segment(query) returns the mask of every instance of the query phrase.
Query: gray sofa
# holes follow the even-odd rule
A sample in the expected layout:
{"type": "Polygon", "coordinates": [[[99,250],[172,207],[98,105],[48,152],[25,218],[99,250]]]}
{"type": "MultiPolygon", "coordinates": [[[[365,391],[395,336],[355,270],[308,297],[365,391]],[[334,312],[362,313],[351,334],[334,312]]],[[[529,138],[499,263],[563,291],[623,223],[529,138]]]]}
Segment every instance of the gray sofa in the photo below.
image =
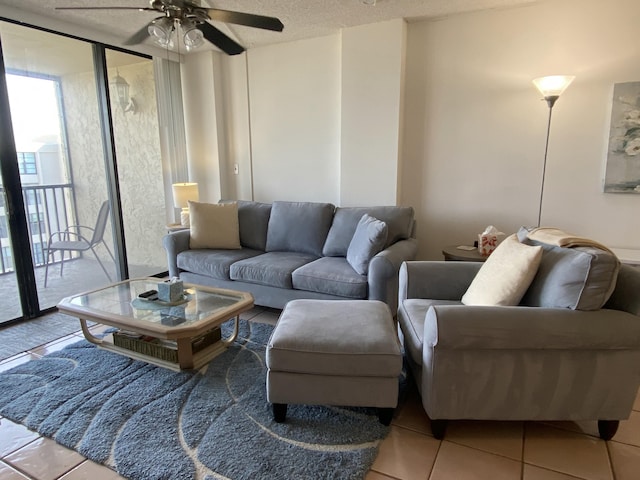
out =
{"type": "Polygon", "coordinates": [[[519,306],[489,306],[465,305],[460,301],[483,264],[472,262],[406,262],[400,269],[399,305],[398,318],[407,359],[422,397],[423,406],[432,423],[432,430],[437,439],[444,437],[447,420],[459,419],[492,420],[597,420],[601,437],[609,440],[615,433],[619,420],[629,418],[640,382],[640,269],[612,263],[603,253],[587,248],[572,249],[544,246],[542,262],[532,283],[519,306]]]}
{"type": "Polygon", "coordinates": [[[241,249],[189,249],[190,232],[186,230],[173,232],[164,237],[163,244],[167,253],[170,276],[178,276],[186,282],[253,293],[255,304],[275,308],[283,308],[288,301],[296,299],[374,299],[387,303],[393,313],[397,310],[398,274],[401,262],[414,259],[417,251],[417,241],[412,236],[414,228],[414,212],[412,207],[381,206],[377,207],[336,207],[329,203],[303,202],[274,202],[270,204],[238,200],[239,233],[241,249]],[[364,276],[355,271],[347,260],[347,253],[357,227],[365,213],[385,223],[387,234],[382,250],[368,262],[368,271],[364,276]]]}

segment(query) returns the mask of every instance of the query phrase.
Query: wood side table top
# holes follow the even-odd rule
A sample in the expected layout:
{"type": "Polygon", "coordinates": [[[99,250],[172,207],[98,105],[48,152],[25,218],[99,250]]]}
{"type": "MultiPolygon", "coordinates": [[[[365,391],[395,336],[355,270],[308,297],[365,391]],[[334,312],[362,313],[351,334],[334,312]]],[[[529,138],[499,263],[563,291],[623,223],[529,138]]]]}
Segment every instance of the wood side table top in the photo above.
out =
{"type": "Polygon", "coordinates": [[[443,248],[442,252],[445,261],[456,261],[479,262],[484,262],[488,257],[483,256],[478,252],[477,248],[470,250],[459,249],[457,245],[453,245],[451,246],[447,246],[443,248]]]}
{"type": "Polygon", "coordinates": [[[167,224],[166,227],[167,232],[170,233],[177,231],[183,230],[187,230],[191,227],[187,226],[184,226],[180,224],[167,224]]]}

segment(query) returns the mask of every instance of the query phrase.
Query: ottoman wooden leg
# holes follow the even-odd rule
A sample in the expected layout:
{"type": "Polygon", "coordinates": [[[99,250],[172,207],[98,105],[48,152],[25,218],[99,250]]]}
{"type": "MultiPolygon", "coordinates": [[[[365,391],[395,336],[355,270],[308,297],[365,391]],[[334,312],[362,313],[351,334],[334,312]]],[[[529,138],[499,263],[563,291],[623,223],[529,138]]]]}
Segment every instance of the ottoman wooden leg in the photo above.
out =
{"type": "Polygon", "coordinates": [[[287,404],[274,403],[273,405],[272,403],[274,421],[278,423],[282,423],[285,421],[286,417],[287,408],[287,404]]]}
{"type": "Polygon", "coordinates": [[[390,425],[393,416],[394,410],[393,408],[378,408],[378,414],[379,422],[386,426],[390,425]]]}

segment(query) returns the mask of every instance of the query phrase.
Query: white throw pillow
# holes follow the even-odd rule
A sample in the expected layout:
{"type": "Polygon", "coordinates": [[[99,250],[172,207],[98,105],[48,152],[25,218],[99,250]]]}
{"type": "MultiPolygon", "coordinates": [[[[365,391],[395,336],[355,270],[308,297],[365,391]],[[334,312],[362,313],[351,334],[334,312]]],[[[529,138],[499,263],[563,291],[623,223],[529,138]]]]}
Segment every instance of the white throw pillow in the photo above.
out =
{"type": "Polygon", "coordinates": [[[237,203],[228,203],[212,204],[189,201],[190,229],[190,249],[240,249],[238,209],[237,203]]]}
{"type": "Polygon", "coordinates": [[[466,305],[507,306],[518,305],[534,278],[542,257],[542,247],[538,246],[534,247],[520,243],[515,234],[508,237],[491,253],[476,275],[468,289],[462,298],[462,303],[466,305]]]}

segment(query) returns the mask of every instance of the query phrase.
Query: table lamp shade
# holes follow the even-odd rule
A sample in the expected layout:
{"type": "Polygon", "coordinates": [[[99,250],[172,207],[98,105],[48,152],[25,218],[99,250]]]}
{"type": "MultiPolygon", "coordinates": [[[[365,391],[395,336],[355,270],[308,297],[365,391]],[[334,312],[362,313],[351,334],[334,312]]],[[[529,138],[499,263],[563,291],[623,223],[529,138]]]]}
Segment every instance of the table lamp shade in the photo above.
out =
{"type": "Polygon", "coordinates": [[[199,201],[198,184],[196,183],[177,183],[172,185],[174,204],[174,208],[182,208],[180,216],[181,220],[181,225],[188,227],[189,225],[189,216],[188,201],[199,201]]]}
{"type": "Polygon", "coordinates": [[[199,201],[198,184],[196,183],[177,183],[172,185],[174,204],[175,208],[188,208],[188,201],[199,201]]]}

